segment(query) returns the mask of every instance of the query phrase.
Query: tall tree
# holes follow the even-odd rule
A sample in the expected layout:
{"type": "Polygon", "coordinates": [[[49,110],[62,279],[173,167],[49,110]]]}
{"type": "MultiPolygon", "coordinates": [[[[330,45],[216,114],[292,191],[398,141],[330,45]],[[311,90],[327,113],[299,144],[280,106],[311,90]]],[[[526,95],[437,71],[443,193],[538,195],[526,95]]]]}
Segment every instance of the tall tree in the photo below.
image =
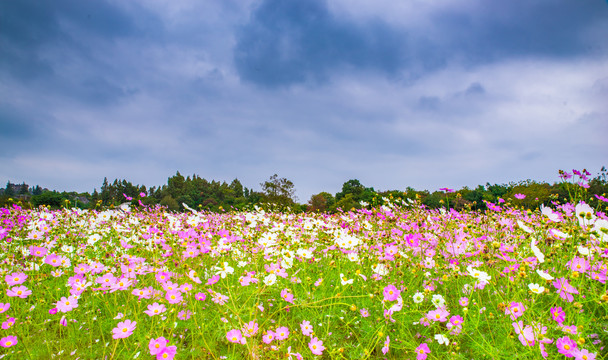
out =
{"type": "Polygon", "coordinates": [[[268,202],[287,206],[294,205],[296,201],[295,192],[295,187],[293,183],[289,180],[285,178],[279,178],[277,174],[275,174],[270,177],[270,179],[260,184],[262,186],[262,190],[267,199],[268,202]]]}

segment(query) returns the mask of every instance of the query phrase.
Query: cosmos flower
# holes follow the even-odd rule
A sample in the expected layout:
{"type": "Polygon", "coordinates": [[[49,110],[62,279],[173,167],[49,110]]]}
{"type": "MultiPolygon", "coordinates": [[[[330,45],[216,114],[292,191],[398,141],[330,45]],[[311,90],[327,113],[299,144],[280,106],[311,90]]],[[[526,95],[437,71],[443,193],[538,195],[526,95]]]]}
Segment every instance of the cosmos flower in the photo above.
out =
{"type": "Polygon", "coordinates": [[[137,323],[130,320],[126,320],[118,323],[117,327],[112,330],[113,334],[112,338],[116,339],[129,337],[133,332],[136,327],[137,323]]]}
{"type": "Polygon", "coordinates": [[[325,348],[323,345],[323,341],[319,340],[317,337],[313,337],[308,344],[309,348],[314,355],[322,355],[325,348]]]}
{"type": "Polygon", "coordinates": [[[303,321],[300,325],[301,330],[303,335],[307,336],[311,336],[313,332],[313,328],[309,321],[305,320],[303,320],[303,321]]]}
{"type": "Polygon", "coordinates": [[[19,285],[25,282],[28,277],[25,273],[13,273],[5,276],[5,280],[9,286],[18,285],[19,285]]]}
{"type": "Polygon", "coordinates": [[[8,336],[0,339],[0,346],[7,348],[16,345],[18,342],[18,340],[16,336],[8,336]]]}
{"type": "Polygon", "coordinates": [[[417,355],[417,360],[425,360],[430,352],[431,352],[427,344],[425,343],[421,343],[415,350],[415,351],[417,355]]]}
{"type": "Polygon", "coordinates": [[[244,339],[242,336],[241,330],[237,329],[233,329],[229,331],[228,331],[226,335],[226,337],[230,342],[235,343],[241,344],[242,341],[244,341],[244,339]]]}
{"type": "Polygon", "coordinates": [[[166,309],[165,305],[161,304],[159,306],[159,304],[155,302],[155,303],[148,305],[147,308],[148,309],[143,312],[150,316],[159,315],[165,312],[167,310],[166,309]]]}
{"type": "Polygon", "coordinates": [[[153,339],[155,338],[150,339],[149,346],[150,355],[157,355],[161,350],[165,348],[168,342],[164,337],[160,337],[156,339],[153,339]]]}
{"type": "Polygon", "coordinates": [[[7,289],[7,296],[12,297],[18,297],[24,299],[28,297],[33,292],[26,287],[24,286],[17,286],[19,287],[14,287],[10,289],[7,289]]]}
{"type": "Polygon", "coordinates": [[[396,301],[400,294],[400,291],[393,285],[389,285],[384,288],[383,293],[385,302],[386,301],[396,301]]]}

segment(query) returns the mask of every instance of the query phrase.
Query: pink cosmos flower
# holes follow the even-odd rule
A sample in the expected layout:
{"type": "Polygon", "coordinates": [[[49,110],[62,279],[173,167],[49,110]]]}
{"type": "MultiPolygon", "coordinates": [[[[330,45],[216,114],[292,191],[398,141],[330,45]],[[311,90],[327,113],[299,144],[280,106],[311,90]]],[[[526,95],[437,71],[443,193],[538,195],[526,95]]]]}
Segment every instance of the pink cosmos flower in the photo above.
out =
{"type": "Polygon", "coordinates": [[[220,275],[215,275],[208,279],[208,280],[206,284],[208,285],[212,285],[218,282],[220,278],[220,275]]]}
{"type": "Polygon", "coordinates": [[[117,327],[112,330],[113,334],[112,338],[116,339],[129,337],[133,332],[136,327],[136,322],[134,322],[130,320],[126,320],[118,323],[117,327]]]}
{"type": "Polygon", "coordinates": [[[369,316],[369,311],[367,309],[363,308],[360,311],[361,316],[364,317],[364,318],[369,316]]]}
{"type": "Polygon", "coordinates": [[[250,322],[245,324],[243,328],[243,336],[249,337],[253,336],[257,333],[258,329],[258,324],[254,321],[250,321],[250,322]]]}
{"type": "Polygon", "coordinates": [[[166,291],[165,299],[171,304],[174,304],[179,303],[183,301],[183,297],[181,293],[177,290],[166,291]]]}
{"type": "Polygon", "coordinates": [[[381,352],[385,355],[387,354],[389,350],[390,338],[391,337],[387,336],[386,341],[385,340],[384,345],[381,350],[383,351],[381,352]]]}
{"type": "Polygon", "coordinates": [[[289,329],[286,327],[280,327],[275,330],[275,336],[277,340],[284,340],[288,338],[289,334],[289,329]]]}
{"type": "Polygon", "coordinates": [[[281,297],[287,302],[293,304],[294,295],[290,293],[288,289],[283,289],[281,292],[281,297]]]}
{"type": "Polygon", "coordinates": [[[578,290],[568,283],[568,280],[565,278],[560,278],[553,282],[553,286],[557,289],[557,293],[559,294],[561,298],[568,301],[568,302],[572,302],[573,298],[572,294],[579,294],[578,290]]]}
{"type": "Polygon", "coordinates": [[[63,313],[69,312],[70,311],[77,307],[78,307],[78,300],[73,296],[71,296],[67,298],[66,297],[62,297],[56,304],[56,308],[63,313]]]}
{"type": "Polygon", "coordinates": [[[183,310],[178,313],[178,318],[182,320],[187,320],[191,317],[192,313],[190,310],[183,310]]]}
{"type": "Polygon", "coordinates": [[[164,337],[160,337],[156,339],[152,338],[149,343],[149,347],[150,355],[156,355],[165,348],[168,342],[164,337]]]}
{"type": "Polygon", "coordinates": [[[450,318],[450,323],[454,325],[455,326],[460,326],[463,322],[464,321],[462,317],[459,315],[455,315],[450,318]]]}
{"type": "Polygon", "coordinates": [[[43,257],[48,253],[48,249],[44,247],[32,246],[29,247],[30,254],[36,257],[43,257]]]}
{"type": "Polygon", "coordinates": [[[596,359],[596,355],[595,353],[591,353],[586,349],[578,349],[578,348],[573,350],[571,354],[575,356],[575,360],[594,360],[596,359]]]}
{"type": "Polygon", "coordinates": [[[155,275],[156,280],[161,284],[169,280],[171,276],[169,272],[160,272],[155,275]]]}
{"type": "Polygon", "coordinates": [[[11,286],[15,285],[19,285],[26,281],[28,277],[25,273],[12,273],[14,274],[7,275],[6,274],[5,279],[8,285],[11,286]]]}
{"type": "Polygon", "coordinates": [[[14,287],[10,289],[7,289],[7,295],[10,297],[18,297],[24,299],[28,297],[33,292],[26,287],[24,286],[17,286],[19,287],[14,287]]]}
{"type": "Polygon", "coordinates": [[[156,302],[147,306],[148,310],[146,310],[143,312],[150,316],[158,315],[163,313],[167,310],[166,309],[165,305],[161,304],[160,305],[156,302]]]}
{"type": "Polygon", "coordinates": [[[437,308],[439,309],[429,311],[426,316],[429,320],[436,321],[444,322],[447,321],[447,316],[449,316],[449,312],[443,308],[437,308]]]}
{"type": "Polygon", "coordinates": [[[199,301],[204,301],[206,298],[206,294],[205,294],[201,292],[200,292],[195,295],[195,299],[199,301]]]}
{"type": "Polygon", "coordinates": [[[463,297],[459,299],[459,304],[464,307],[468,306],[469,300],[467,297],[463,297]]]}
{"type": "Polygon", "coordinates": [[[7,311],[10,307],[10,303],[0,303],[0,313],[3,313],[7,311]]]}
{"type": "Polygon", "coordinates": [[[240,343],[244,342],[245,339],[242,336],[241,330],[237,329],[234,329],[227,332],[226,336],[228,340],[229,341],[233,343],[240,343]]]}
{"type": "Polygon", "coordinates": [[[167,346],[162,349],[157,355],[156,353],[156,359],[159,360],[170,360],[174,358],[176,354],[177,350],[177,346],[173,345],[174,346],[167,346]]]}
{"type": "Polygon", "coordinates": [[[574,357],[572,354],[573,350],[577,348],[577,344],[567,336],[557,339],[556,344],[556,345],[558,349],[558,352],[566,356],[567,357],[574,357]]]}
{"type": "Polygon", "coordinates": [[[520,193],[512,195],[517,199],[521,200],[525,199],[526,195],[520,193]]]}
{"type": "Polygon", "coordinates": [[[13,317],[9,317],[6,321],[2,323],[2,329],[9,329],[15,322],[15,318],[13,317]]]}
{"type": "Polygon", "coordinates": [[[529,325],[525,326],[523,325],[523,321],[519,321],[517,322],[513,322],[512,324],[514,328],[515,332],[518,336],[519,339],[523,346],[535,346],[535,340],[534,331],[533,327],[529,325]]]}
{"type": "Polygon", "coordinates": [[[18,342],[17,337],[15,336],[8,336],[0,339],[0,346],[7,348],[16,345],[18,342]]]}
{"type": "Polygon", "coordinates": [[[505,315],[510,315],[510,316],[513,321],[520,317],[526,309],[525,308],[523,304],[519,302],[511,302],[507,307],[505,310],[505,315]]]}
{"type": "Polygon", "coordinates": [[[301,330],[303,335],[307,336],[311,336],[313,332],[313,328],[309,321],[305,320],[300,324],[301,330]]]}
{"type": "Polygon", "coordinates": [[[427,344],[426,343],[422,343],[422,344],[418,346],[415,350],[415,351],[417,354],[417,360],[424,360],[427,358],[427,354],[431,352],[427,344]]]}
{"type": "Polygon", "coordinates": [[[266,334],[264,335],[262,339],[264,343],[269,344],[273,341],[275,337],[275,333],[273,331],[269,330],[268,330],[266,334]]]}
{"type": "Polygon", "coordinates": [[[396,301],[400,294],[400,291],[393,285],[389,285],[384,288],[383,293],[385,302],[386,301],[396,301]]]}
{"type": "Polygon", "coordinates": [[[550,310],[553,320],[559,323],[560,324],[562,324],[565,319],[565,313],[562,308],[563,307],[558,307],[554,308],[550,308],[552,309],[550,310]]]}
{"type": "Polygon", "coordinates": [[[315,337],[313,338],[312,338],[308,345],[311,352],[315,355],[322,355],[322,354],[325,349],[323,345],[323,341],[319,340],[319,339],[315,337]]]}
{"type": "Polygon", "coordinates": [[[590,267],[590,266],[589,262],[584,258],[580,257],[575,257],[569,262],[570,268],[572,271],[576,271],[580,273],[584,273],[588,271],[590,267]]]}

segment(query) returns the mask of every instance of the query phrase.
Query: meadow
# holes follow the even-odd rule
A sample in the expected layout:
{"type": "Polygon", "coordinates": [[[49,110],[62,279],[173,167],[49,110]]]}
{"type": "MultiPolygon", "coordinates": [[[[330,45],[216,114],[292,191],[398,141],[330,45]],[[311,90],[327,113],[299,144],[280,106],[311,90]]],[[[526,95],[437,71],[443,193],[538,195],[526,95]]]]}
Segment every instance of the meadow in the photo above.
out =
{"type": "Polygon", "coordinates": [[[512,199],[500,199],[484,212],[427,209],[417,201],[384,199],[382,205],[333,214],[296,214],[259,210],[217,213],[190,211],[178,214],[160,207],[128,206],[100,211],[71,209],[23,209],[16,205],[0,209],[1,280],[0,299],[0,359],[473,359],[604,359],[608,353],[608,218],[577,197],[563,204],[547,204],[535,212],[512,205],[512,199]]]}

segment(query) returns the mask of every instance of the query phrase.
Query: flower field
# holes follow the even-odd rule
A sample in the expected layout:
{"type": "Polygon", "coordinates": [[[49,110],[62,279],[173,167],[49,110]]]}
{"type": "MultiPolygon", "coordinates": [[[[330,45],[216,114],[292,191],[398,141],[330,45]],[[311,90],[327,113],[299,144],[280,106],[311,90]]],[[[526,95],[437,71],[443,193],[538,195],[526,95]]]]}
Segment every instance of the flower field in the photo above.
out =
{"type": "Polygon", "coordinates": [[[199,212],[173,213],[157,207],[124,208],[101,211],[22,209],[17,206],[0,209],[0,228],[2,285],[0,299],[0,357],[10,359],[425,359],[603,359],[608,353],[608,219],[583,202],[558,205],[531,212],[509,205],[509,201],[494,204],[484,213],[428,210],[415,201],[405,202],[385,199],[384,206],[335,214],[293,214],[261,211],[214,213],[199,212]]]}

